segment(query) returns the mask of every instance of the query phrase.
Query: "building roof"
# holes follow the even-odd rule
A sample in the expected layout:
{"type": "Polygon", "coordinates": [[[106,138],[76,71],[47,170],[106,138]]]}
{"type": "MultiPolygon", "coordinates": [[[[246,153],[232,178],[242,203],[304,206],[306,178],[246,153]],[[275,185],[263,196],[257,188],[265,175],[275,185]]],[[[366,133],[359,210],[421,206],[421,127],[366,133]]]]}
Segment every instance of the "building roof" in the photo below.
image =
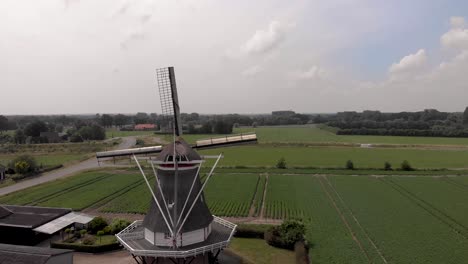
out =
{"type": "Polygon", "coordinates": [[[0,263],[5,264],[43,264],[47,262],[52,257],[64,254],[70,254],[74,251],[68,250],[58,249],[35,247],[23,246],[4,244],[0,244],[0,263]]]}
{"type": "Polygon", "coordinates": [[[34,229],[34,231],[47,234],[53,234],[72,224],[76,223],[83,224],[83,225],[87,224],[93,220],[93,217],[82,213],[72,212],[69,213],[54,220],[38,227],[34,229]]]}
{"type": "Polygon", "coordinates": [[[71,212],[71,209],[42,207],[30,206],[3,205],[2,207],[6,209],[12,213],[0,218],[0,226],[8,226],[24,228],[35,228],[46,223],[71,212]]]}
{"type": "Polygon", "coordinates": [[[135,125],[134,129],[138,130],[141,129],[139,130],[144,129],[155,129],[156,127],[156,125],[154,124],[138,124],[136,125],[135,125]]]}
{"type": "Polygon", "coordinates": [[[6,208],[2,206],[0,206],[0,219],[5,217],[11,214],[12,214],[12,212],[6,208]]]}

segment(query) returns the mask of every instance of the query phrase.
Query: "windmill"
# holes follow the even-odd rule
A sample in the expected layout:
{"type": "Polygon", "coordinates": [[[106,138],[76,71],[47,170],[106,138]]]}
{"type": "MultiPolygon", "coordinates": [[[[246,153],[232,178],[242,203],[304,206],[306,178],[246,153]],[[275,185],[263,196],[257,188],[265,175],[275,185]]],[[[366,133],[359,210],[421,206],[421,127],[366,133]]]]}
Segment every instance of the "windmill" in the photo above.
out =
{"type": "Polygon", "coordinates": [[[236,229],[236,225],[219,217],[212,215],[206,203],[203,192],[217,165],[221,158],[222,154],[215,157],[216,161],[202,184],[199,174],[204,160],[195,150],[236,145],[257,143],[256,134],[242,134],[202,140],[198,140],[193,146],[183,140],[178,98],[174,71],[173,67],[156,69],[159,90],[161,101],[162,112],[174,136],[174,141],[167,145],[102,152],[95,153],[98,159],[126,156],[132,157],[138,167],[151,194],[150,208],[143,221],[136,221],[116,235],[119,242],[130,252],[137,263],[217,263],[218,254],[228,246],[236,229]],[[158,154],[155,160],[149,160],[156,181],[152,187],[141,165],[138,155],[158,154]]]}

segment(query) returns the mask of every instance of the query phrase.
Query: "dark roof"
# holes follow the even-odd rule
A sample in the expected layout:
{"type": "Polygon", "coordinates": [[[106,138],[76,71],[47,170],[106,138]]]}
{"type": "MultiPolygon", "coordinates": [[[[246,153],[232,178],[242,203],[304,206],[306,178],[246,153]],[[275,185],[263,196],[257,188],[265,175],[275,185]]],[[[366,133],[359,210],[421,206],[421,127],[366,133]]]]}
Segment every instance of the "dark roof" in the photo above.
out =
{"type": "MultiPolygon", "coordinates": [[[[196,196],[201,188],[201,183],[197,173],[198,168],[194,167],[189,169],[180,169],[178,172],[178,206],[174,206],[177,210],[179,216],[184,204],[189,194],[194,177],[197,177],[197,179],[184,212],[181,222],[186,215],[196,196]]],[[[198,199],[182,229],[182,232],[187,232],[207,227],[213,220],[213,217],[205,202],[204,196],[202,194],[199,199],[198,199]]],[[[160,211],[152,198],[150,208],[143,222],[143,226],[154,232],[163,233],[170,233],[160,211]]],[[[164,170],[158,169],[157,172],[162,188],[166,200],[172,201],[174,196],[174,170],[164,170]]],[[[167,219],[167,212],[165,209],[162,197],[155,182],[154,192],[162,208],[167,219]]],[[[173,209],[170,209],[171,215],[172,216],[173,209]]]]}
{"type": "Polygon", "coordinates": [[[38,207],[32,206],[25,206],[3,205],[2,207],[6,209],[12,213],[0,218],[0,226],[12,226],[24,228],[35,228],[41,225],[51,221],[68,213],[71,212],[71,209],[57,208],[38,207]]]}
{"type": "Polygon", "coordinates": [[[196,160],[201,160],[201,158],[199,154],[187,143],[180,137],[178,137],[175,142],[172,142],[171,144],[164,146],[164,147],[159,155],[158,154],[157,160],[160,161],[166,161],[167,156],[175,156],[174,153],[174,149],[176,154],[186,156],[189,161],[196,160]]]}
{"type": "Polygon", "coordinates": [[[5,217],[11,214],[12,212],[4,207],[2,206],[0,206],[0,219],[5,217]]]}
{"type": "Polygon", "coordinates": [[[5,244],[0,244],[0,264],[41,264],[45,263],[52,257],[73,252],[70,250],[56,249],[36,247],[21,246],[5,244]]]}

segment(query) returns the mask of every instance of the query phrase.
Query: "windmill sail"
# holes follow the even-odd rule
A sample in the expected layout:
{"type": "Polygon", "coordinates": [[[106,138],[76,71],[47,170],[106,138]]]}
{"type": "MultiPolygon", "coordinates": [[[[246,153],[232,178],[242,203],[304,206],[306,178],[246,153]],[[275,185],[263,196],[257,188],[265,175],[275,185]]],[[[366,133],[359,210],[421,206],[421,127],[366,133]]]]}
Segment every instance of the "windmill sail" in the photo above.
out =
{"type": "Polygon", "coordinates": [[[231,146],[238,145],[250,144],[254,144],[257,143],[257,137],[255,133],[247,133],[249,134],[230,135],[222,137],[218,137],[214,138],[198,140],[193,147],[197,149],[202,149],[215,148],[231,146]]]}
{"type": "Polygon", "coordinates": [[[166,122],[168,123],[166,127],[166,132],[172,133],[173,131],[179,137],[182,133],[182,125],[180,119],[180,111],[174,69],[173,67],[167,67],[165,68],[161,68],[156,70],[157,76],[157,80],[159,89],[162,112],[162,114],[166,122]]]}

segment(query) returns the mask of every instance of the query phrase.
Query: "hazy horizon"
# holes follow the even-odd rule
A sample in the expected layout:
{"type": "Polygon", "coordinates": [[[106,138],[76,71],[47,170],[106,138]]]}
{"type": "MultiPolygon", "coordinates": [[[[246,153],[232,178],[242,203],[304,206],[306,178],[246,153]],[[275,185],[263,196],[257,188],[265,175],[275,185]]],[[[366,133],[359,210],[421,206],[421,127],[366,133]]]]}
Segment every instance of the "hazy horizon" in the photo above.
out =
{"type": "Polygon", "coordinates": [[[210,0],[148,1],[113,0],[93,1],[88,0],[20,1],[7,0],[0,3],[0,66],[1,114],[7,115],[52,114],[161,112],[155,72],[156,68],[174,66],[182,112],[259,114],[279,110],[291,110],[301,113],[331,113],[344,111],[378,110],[384,112],[421,111],[427,109],[451,112],[462,112],[468,104],[468,2],[459,0],[447,1],[403,1],[339,0],[331,2],[297,1],[243,1],[227,2],[210,0]]]}

